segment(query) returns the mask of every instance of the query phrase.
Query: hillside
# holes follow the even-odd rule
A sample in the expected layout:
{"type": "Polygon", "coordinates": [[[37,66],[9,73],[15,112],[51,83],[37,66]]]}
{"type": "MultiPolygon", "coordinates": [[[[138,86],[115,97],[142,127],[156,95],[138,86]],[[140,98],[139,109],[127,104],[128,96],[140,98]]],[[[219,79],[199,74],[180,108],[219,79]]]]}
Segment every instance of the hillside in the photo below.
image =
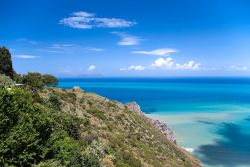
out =
{"type": "Polygon", "coordinates": [[[152,120],[146,117],[135,102],[130,103],[125,105],[116,101],[112,101],[108,99],[92,93],[88,93],[78,88],[74,88],[69,90],[54,88],[58,83],[57,78],[48,74],[44,75],[39,73],[30,73],[23,75],[18,75],[12,67],[11,55],[8,49],[4,47],[0,47],[0,166],[9,167],[115,167],[200,167],[200,162],[187,152],[176,145],[172,130],[166,125],[156,120],[152,120]]]}
{"type": "Polygon", "coordinates": [[[176,145],[172,132],[166,125],[159,122],[148,119],[140,110],[136,103],[131,103],[124,105],[118,102],[110,100],[95,94],[85,92],[78,88],[70,90],[55,88],[45,88],[34,90],[27,87],[19,88],[14,87],[8,88],[1,87],[0,90],[0,166],[51,167],[119,167],[199,167],[200,163],[190,154],[176,145]]]}
{"type": "Polygon", "coordinates": [[[182,166],[200,166],[198,161],[185,151],[172,142],[167,140],[165,135],[153,126],[153,123],[141,114],[139,112],[133,111],[128,106],[91,93],[87,93],[78,88],[74,88],[70,92],[62,89],[52,89],[45,91],[41,94],[45,101],[49,99],[51,95],[60,100],[59,107],[62,112],[69,113],[76,116],[81,119],[83,119],[85,123],[80,125],[81,131],[80,140],[84,140],[87,144],[86,149],[94,151],[99,158],[103,166],[144,166],[165,167],[169,166],[173,167],[182,166]]]}

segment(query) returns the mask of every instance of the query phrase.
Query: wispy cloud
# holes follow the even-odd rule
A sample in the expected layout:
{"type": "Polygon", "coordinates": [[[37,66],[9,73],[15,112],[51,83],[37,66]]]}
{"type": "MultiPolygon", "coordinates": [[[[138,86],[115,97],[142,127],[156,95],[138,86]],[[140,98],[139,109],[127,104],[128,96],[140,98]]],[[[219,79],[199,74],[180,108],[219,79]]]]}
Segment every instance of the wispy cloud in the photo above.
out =
{"type": "Polygon", "coordinates": [[[37,49],[37,51],[42,52],[55,53],[61,53],[61,51],[57,50],[53,50],[53,48],[49,48],[51,49],[37,49]]]}
{"type": "Polygon", "coordinates": [[[88,47],[90,46],[85,47],[78,44],[70,43],[55,43],[51,45],[46,47],[46,48],[41,49],[37,49],[37,51],[47,52],[52,53],[62,53],[66,51],[68,52],[75,51],[83,52],[84,51],[90,51],[99,52],[104,51],[104,49],[95,47],[88,47]]]}
{"type": "Polygon", "coordinates": [[[63,49],[70,48],[76,45],[74,44],[54,44],[48,48],[55,49],[63,49]]]}
{"type": "Polygon", "coordinates": [[[247,71],[248,69],[248,67],[246,66],[237,66],[233,65],[229,67],[228,70],[239,71],[247,71]]]}
{"type": "Polygon", "coordinates": [[[119,28],[130,27],[136,24],[136,22],[123,19],[115,18],[108,18],[96,17],[94,13],[90,13],[82,11],[78,12],[72,13],[70,17],[60,20],[59,23],[72,28],[84,29],[99,28],[119,28]]]}
{"type": "Polygon", "coordinates": [[[149,55],[164,56],[168,56],[173,53],[176,53],[177,51],[176,49],[170,48],[161,48],[163,49],[159,49],[148,51],[135,51],[131,53],[142,54],[149,55]]]}
{"type": "Polygon", "coordinates": [[[28,43],[33,45],[37,45],[38,43],[38,42],[24,38],[21,38],[16,41],[28,43]]]}
{"type": "Polygon", "coordinates": [[[130,35],[124,32],[111,32],[114,34],[118,35],[120,38],[121,36],[121,40],[116,44],[120,45],[129,46],[133,45],[137,45],[139,44],[141,39],[138,37],[130,35]]]}
{"type": "Polygon", "coordinates": [[[14,57],[18,58],[27,59],[33,59],[38,58],[38,56],[28,55],[15,55],[14,57]]]}
{"type": "Polygon", "coordinates": [[[92,71],[96,70],[96,66],[92,65],[88,67],[87,71],[92,71]]]}
{"type": "Polygon", "coordinates": [[[86,51],[87,50],[93,51],[100,52],[104,50],[101,48],[89,47],[85,47],[86,51]]]}
{"type": "Polygon", "coordinates": [[[139,71],[143,71],[141,70],[147,69],[143,66],[139,65],[131,65],[130,67],[126,68],[120,68],[121,71],[134,70],[139,71]]]}

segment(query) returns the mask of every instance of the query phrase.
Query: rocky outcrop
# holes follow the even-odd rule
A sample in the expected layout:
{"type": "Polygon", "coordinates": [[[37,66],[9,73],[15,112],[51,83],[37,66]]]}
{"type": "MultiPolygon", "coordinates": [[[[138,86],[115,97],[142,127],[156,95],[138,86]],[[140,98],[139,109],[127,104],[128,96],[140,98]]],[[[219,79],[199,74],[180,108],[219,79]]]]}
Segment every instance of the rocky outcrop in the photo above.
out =
{"type": "Polygon", "coordinates": [[[72,88],[72,92],[77,93],[83,93],[85,91],[83,90],[79,87],[76,87],[76,86],[72,88]]]}
{"type": "Polygon", "coordinates": [[[176,139],[171,128],[166,124],[161,122],[158,120],[154,120],[147,117],[141,110],[139,105],[134,101],[129,103],[126,103],[124,106],[129,110],[137,113],[144,117],[153,124],[154,128],[155,127],[163,133],[166,138],[170,141],[174,143],[176,143],[176,139]]]}
{"type": "Polygon", "coordinates": [[[176,144],[176,139],[171,128],[169,128],[167,124],[163,123],[158,120],[151,120],[154,126],[158,129],[165,135],[168,140],[176,144]]]}
{"type": "Polygon", "coordinates": [[[139,105],[134,101],[132,102],[127,103],[123,106],[127,107],[127,109],[135,112],[140,114],[144,114],[143,113],[141,110],[139,105]]]}

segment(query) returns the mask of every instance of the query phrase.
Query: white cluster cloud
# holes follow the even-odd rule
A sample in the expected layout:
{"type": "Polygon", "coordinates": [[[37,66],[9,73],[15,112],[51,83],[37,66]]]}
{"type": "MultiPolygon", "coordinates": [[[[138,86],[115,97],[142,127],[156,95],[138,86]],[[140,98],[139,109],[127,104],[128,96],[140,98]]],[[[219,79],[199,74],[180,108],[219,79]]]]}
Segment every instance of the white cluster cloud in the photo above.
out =
{"type": "Polygon", "coordinates": [[[201,65],[200,63],[196,63],[192,60],[188,62],[183,64],[175,63],[174,59],[170,57],[169,57],[165,59],[163,58],[159,58],[156,60],[154,62],[151,66],[151,67],[156,68],[164,69],[169,70],[199,70],[201,65]]]}
{"type": "Polygon", "coordinates": [[[138,45],[140,42],[140,38],[139,38],[135,36],[133,36],[123,32],[112,32],[112,33],[117,35],[122,38],[121,39],[117,44],[120,45],[129,46],[134,45],[138,45]]]}
{"type": "Polygon", "coordinates": [[[165,59],[163,58],[158,58],[157,61],[156,59],[152,65],[152,67],[159,68],[163,68],[163,67],[167,69],[172,68],[172,67],[174,63],[174,62],[173,58],[169,57],[165,59]]]}
{"type": "Polygon", "coordinates": [[[87,70],[90,71],[94,71],[96,68],[96,66],[92,65],[90,66],[89,66],[87,70]]]}
{"type": "Polygon", "coordinates": [[[145,69],[146,68],[140,65],[134,66],[136,65],[131,65],[130,67],[126,68],[120,68],[121,71],[133,70],[140,71],[145,69]]]}
{"type": "Polygon", "coordinates": [[[155,60],[152,64],[146,67],[141,65],[135,66],[137,65],[133,65],[127,68],[120,68],[121,71],[134,70],[143,70],[147,69],[152,70],[156,69],[171,70],[201,70],[201,63],[197,63],[191,60],[186,63],[183,64],[175,63],[174,59],[171,57],[167,57],[169,58],[159,58],[155,60]]]}
{"type": "Polygon", "coordinates": [[[229,70],[240,71],[244,71],[248,70],[248,67],[246,66],[242,66],[238,67],[238,66],[233,65],[229,67],[229,70]]]}
{"type": "Polygon", "coordinates": [[[17,56],[13,56],[17,58],[28,59],[32,59],[37,58],[37,56],[29,55],[15,55],[17,56]]]}
{"type": "Polygon", "coordinates": [[[163,49],[159,49],[148,51],[135,51],[131,53],[142,54],[149,55],[164,56],[168,56],[173,53],[177,52],[177,50],[172,48],[161,48],[163,49]]]}
{"type": "Polygon", "coordinates": [[[76,12],[71,15],[70,17],[62,19],[59,23],[69,27],[82,29],[101,28],[117,28],[130,27],[136,24],[136,22],[122,19],[114,18],[105,18],[95,17],[95,14],[82,11],[78,12],[76,12]]]}
{"type": "Polygon", "coordinates": [[[184,70],[188,69],[186,70],[199,70],[201,65],[201,63],[196,63],[192,60],[188,62],[183,64],[177,64],[175,65],[176,69],[180,69],[184,70]]]}

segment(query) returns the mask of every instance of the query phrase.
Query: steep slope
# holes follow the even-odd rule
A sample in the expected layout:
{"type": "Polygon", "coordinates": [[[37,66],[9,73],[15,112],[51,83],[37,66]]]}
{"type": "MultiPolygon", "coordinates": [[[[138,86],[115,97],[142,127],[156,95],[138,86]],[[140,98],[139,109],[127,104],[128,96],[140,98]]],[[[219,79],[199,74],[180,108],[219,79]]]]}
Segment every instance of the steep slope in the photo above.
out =
{"type": "Polygon", "coordinates": [[[135,112],[129,105],[124,105],[118,102],[110,100],[95,94],[85,92],[78,88],[75,88],[70,91],[62,89],[58,89],[53,89],[45,90],[40,94],[44,101],[48,101],[46,105],[56,108],[58,107],[62,112],[66,112],[76,116],[84,120],[84,123],[80,125],[81,131],[81,140],[86,144],[86,149],[97,156],[101,162],[102,166],[110,167],[114,166],[123,167],[135,167],[140,166],[151,167],[197,167],[201,166],[199,161],[190,154],[169,140],[166,139],[166,134],[164,134],[156,127],[154,123],[139,112],[135,112]],[[49,100],[53,95],[54,101],[49,100]]]}

